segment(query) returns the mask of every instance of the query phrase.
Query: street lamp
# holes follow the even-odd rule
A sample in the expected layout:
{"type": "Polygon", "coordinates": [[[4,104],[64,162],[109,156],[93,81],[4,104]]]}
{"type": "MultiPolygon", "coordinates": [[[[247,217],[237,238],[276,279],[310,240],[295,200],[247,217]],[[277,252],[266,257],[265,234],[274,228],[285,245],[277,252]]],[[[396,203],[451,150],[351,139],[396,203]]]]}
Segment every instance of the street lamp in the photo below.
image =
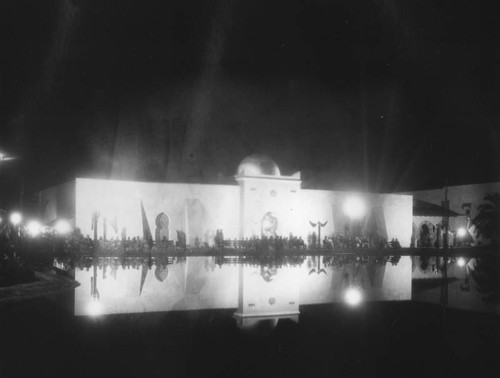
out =
{"type": "MultiPolygon", "coordinates": [[[[329,221],[324,221],[326,222],[322,223],[319,221],[316,223],[309,221],[309,222],[313,228],[318,227],[318,248],[322,247],[321,246],[321,228],[324,228],[328,222],[329,221]]],[[[314,247],[316,247],[315,245],[314,247]]]]}
{"type": "Polygon", "coordinates": [[[325,273],[326,276],[327,274],[327,273],[325,269],[321,269],[320,263],[321,257],[322,256],[318,256],[317,262],[318,261],[317,265],[317,269],[315,268],[314,268],[309,271],[309,275],[311,275],[313,273],[318,273],[316,274],[320,275],[320,273],[325,273]]]}
{"type": "Polygon", "coordinates": [[[456,234],[457,235],[458,243],[459,246],[463,246],[464,242],[464,238],[466,237],[467,233],[467,232],[466,228],[462,227],[461,227],[457,229],[456,234]]]}
{"type": "Polygon", "coordinates": [[[463,227],[459,227],[461,228],[458,228],[457,232],[457,236],[461,238],[465,237],[466,235],[466,229],[463,227]]]}
{"type": "Polygon", "coordinates": [[[28,222],[27,227],[28,232],[32,237],[36,237],[41,231],[41,223],[35,220],[31,220],[33,221],[28,222]]]}
{"type": "Polygon", "coordinates": [[[21,223],[22,219],[22,215],[18,212],[13,212],[10,216],[10,222],[15,226],[19,225],[21,223]]]}
{"type": "Polygon", "coordinates": [[[59,220],[55,225],[55,229],[58,234],[62,234],[63,235],[68,233],[71,231],[71,227],[68,221],[64,220],[59,220]]]}
{"type": "Polygon", "coordinates": [[[355,287],[351,287],[346,290],[346,291],[344,295],[344,301],[351,306],[355,306],[359,305],[362,301],[363,297],[360,289],[359,289],[355,287]]]}
{"type": "Polygon", "coordinates": [[[464,267],[466,263],[464,258],[461,257],[457,259],[457,266],[462,267],[464,267]]]}
{"type": "Polygon", "coordinates": [[[102,306],[100,302],[100,295],[97,286],[97,262],[92,258],[93,270],[93,276],[90,277],[91,283],[91,299],[88,306],[87,310],[89,315],[94,316],[99,316],[102,312],[102,306]]]}
{"type": "Polygon", "coordinates": [[[102,311],[102,306],[100,302],[97,300],[98,299],[92,298],[88,305],[87,309],[88,315],[93,316],[97,316],[101,315],[102,311]]]}

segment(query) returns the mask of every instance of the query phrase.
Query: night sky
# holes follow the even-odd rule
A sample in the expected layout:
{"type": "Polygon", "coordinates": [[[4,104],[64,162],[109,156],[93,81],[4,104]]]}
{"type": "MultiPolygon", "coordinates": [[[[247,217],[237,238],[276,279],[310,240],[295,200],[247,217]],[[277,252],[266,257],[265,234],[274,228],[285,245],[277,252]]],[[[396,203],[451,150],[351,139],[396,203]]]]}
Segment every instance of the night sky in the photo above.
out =
{"type": "Polygon", "coordinates": [[[276,161],[284,175],[302,171],[303,187],[365,190],[383,192],[442,187],[446,181],[451,185],[500,181],[500,159],[499,20],[492,1],[418,1],[404,2],[367,0],[293,1],[44,1],[0,0],[0,150],[17,159],[0,163],[0,208],[17,206],[23,181],[26,204],[37,190],[81,176],[175,182],[231,183],[239,161],[251,153],[264,153],[276,161]]]}

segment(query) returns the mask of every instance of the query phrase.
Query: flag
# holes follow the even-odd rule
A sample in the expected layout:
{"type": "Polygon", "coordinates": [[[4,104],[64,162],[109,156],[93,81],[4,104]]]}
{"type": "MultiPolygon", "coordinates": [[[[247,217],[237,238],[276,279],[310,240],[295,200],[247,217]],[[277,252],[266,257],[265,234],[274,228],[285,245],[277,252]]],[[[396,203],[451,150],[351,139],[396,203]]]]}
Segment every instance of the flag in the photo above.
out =
{"type": "Polygon", "coordinates": [[[143,288],[148,272],[149,268],[147,264],[144,262],[143,262],[141,270],[141,278],[140,287],[140,291],[139,295],[141,295],[143,290],[143,288]]]}
{"type": "Polygon", "coordinates": [[[177,238],[179,247],[184,248],[186,247],[186,235],[184,231],[181,231],[177,230],[177,238]]]}
{"type": "Polygon", "coordinates": [[[153,242],[151,231],[148,222],[143,204],[141,199],[142,224],[143,228],[143,237],[148,243],[152,243],[152,240],[153,242]]]}
{"type": "Polygon", "coordinates": [[[119,231],[118,230],[117,217],[116,216],[112,219],[111,224],[111,225],[113,229],[115,234],[119,231]]]}

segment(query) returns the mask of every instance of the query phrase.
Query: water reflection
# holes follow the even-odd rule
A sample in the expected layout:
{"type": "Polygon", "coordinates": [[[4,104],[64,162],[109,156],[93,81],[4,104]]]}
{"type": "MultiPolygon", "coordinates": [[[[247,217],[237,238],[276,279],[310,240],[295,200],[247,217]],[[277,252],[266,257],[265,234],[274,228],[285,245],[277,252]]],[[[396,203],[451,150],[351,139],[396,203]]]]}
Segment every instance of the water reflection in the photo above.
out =
{"type": "Polygon", "coordinates": [[[271,324],[276,325],[279,319],[299,320],[300,306],[352,301],[352,292],[358,292],[356,301],[387,300],[411,300],[411,273],[412,263],[410,257],[309,256],[254,257],[248,256],[230,257],[230,256],[204,257],[132,257],[80,258],[76,260],[60,259],[55,262],[59,267],[74,271],[75,279],[82,285],[75,289],[75,315],[97,315],[162,311],[177,311],[215,309],[234,309],[234,317],[240,329],[268,329],[271,324]]]}
{"type": "Polygon", "coordinates": [[[494,312],[500,313],[500,304],[498,272],[498,259],[492,256],[466,258],[435,256],[416,256],[412,257],[386,256],[327,255],[323,256],[224,256],[190,257],[157,256],[145,257],[84,257],[61,259],[54,261],[61,268],[73,272],[76,280],[82,285],[75,289],[75,315],[82,316],[163,311],[183,311],[213,309],[233,309],[236,323],[240,329],[266,333],[276,325],[280,319],[288,319],[298,323],[301,306],[344,302],[349,305],[358,306],[367,301],[398,301],[409,300],[432,303],[460,309],[494,312]]]}
{"type": "Polygon", "coordinates": [[[442,256],[418,256],[412,257],[413,292],[412,296],[414,300],[444,305],[449,307],[476,311],[500,313],[500,287],[498,271],[500,267],[498,257],[491,255],[479,257],[456,257],[446,258],[442,256]]]}

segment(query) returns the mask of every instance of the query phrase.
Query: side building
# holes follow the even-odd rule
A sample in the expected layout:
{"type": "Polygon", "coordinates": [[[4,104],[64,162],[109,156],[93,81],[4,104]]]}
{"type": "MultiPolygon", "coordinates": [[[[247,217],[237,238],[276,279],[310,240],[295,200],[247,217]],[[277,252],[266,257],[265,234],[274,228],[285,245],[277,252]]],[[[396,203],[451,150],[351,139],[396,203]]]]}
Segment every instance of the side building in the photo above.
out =
{"type": "MultiPolygon", "coordinates": [[[[449,215],[450,244],[478,244],[483,242],[476,239],[475,230],[472,224],[472,220],[477,216],[479,207],[484,201],[485,196],[489,193],[500,193],[500,182],[495,183],[473,184],[468,185],[452,186],[448,187],[446,195],[448,199],[449,215]],[[462,233],[456,232],[462,229],[462,233]]],[[[414,203],[413,212],[413,231],[412,242],[415,247],[435,247],[437,243],[442,245],[442,232],[443,218],[445,214],[445,188],[406,192],[400,194],[405,194],[412,195],[414,203]]]]}

